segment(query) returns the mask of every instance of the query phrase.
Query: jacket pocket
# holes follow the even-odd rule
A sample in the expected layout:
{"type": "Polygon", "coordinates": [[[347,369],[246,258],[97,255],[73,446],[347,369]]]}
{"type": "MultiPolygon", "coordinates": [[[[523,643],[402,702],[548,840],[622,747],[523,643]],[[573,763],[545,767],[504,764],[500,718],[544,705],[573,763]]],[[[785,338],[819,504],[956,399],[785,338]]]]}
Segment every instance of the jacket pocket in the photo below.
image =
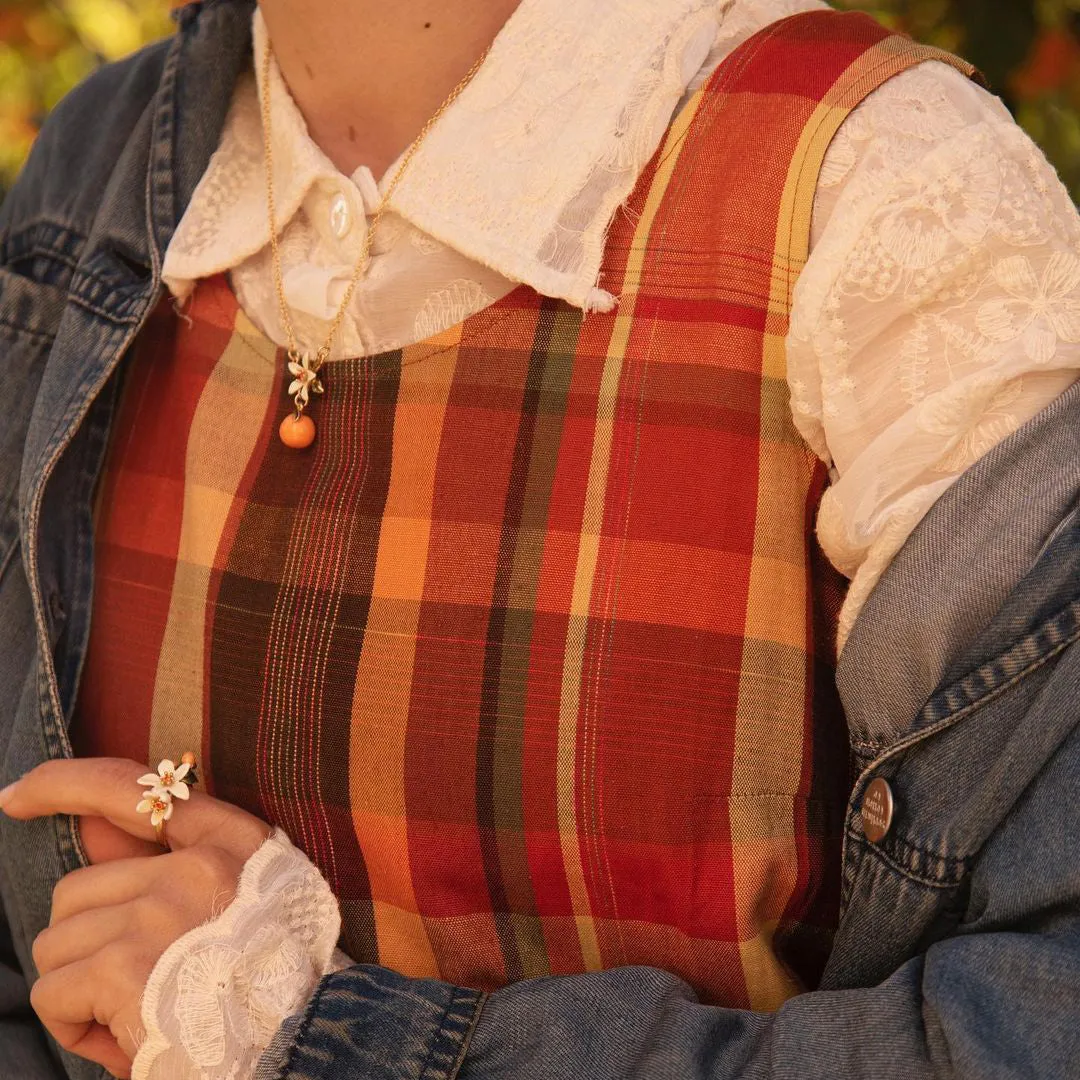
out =
{"type": "MultiPolygon", "coordinates": [[[[8,267],[0,266],[0,331],[11,332],[52,341],[67,301],[67,291],[59,287],[16,272],[8,267]]],[[[7,368],[7,356],[0,360],[0,366],[7,368]]]]}

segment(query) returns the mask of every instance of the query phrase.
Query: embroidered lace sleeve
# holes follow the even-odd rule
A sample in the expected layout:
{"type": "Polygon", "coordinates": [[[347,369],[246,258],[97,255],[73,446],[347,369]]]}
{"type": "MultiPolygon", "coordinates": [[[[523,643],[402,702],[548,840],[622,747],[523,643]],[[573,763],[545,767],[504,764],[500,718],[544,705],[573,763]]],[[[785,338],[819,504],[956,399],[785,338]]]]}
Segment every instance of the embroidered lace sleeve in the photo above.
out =
{"type": "Polygon", "coordinates": [[[335,945],[341,928],[337,901],[319,871],[279,828],[245,863],[234,899],[221,914],[182,936],[164,953],[152,971],[141,1002],[145,1036],[132,1065],[132,1080],[246,1080],[253,1075],[259,1057],[285,1018],[304,1004],[323,975],[353,964],[335,945]]]}
{"type": "Polygon", "coordinates": [[[898,77],[876,92],[844,123],[828,154],[816,202],[812,254],[797,286],[788,349],[788,372],[796,426],[834,473],[818,519],[818,535],[830,560],[852,580],[840,627],[841,646],[870,590],[930,506],[965,469],[1072,384],[1080,367],[1080,218],[1052,168],[997,100],[945,64],[927,63],[898,77]]]}

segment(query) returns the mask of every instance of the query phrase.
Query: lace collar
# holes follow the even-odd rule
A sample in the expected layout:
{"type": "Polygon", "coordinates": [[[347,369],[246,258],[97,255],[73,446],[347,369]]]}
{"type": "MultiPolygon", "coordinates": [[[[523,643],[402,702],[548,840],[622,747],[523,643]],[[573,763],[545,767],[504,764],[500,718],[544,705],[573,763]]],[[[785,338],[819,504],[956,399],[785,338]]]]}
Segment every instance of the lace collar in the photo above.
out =
{"type": "MultiPolygon", "coordinates": [[[[605,235],[610,221],[662,139],[676,105],[710,53],[731,0],[577,0],[571,13],[566,0],[523,0],[496,38],[486,63],[424,141],[391,199],[390,209],[433,238],[510,279],[587,309],[609,308],[614,300],[598,288],[605,235]]],[[[257,94],[261,63],[255,62],[256,79],[240,89],[224,133],[166,254],[164,276],[172,292],[182,295],[193,281],[234,268],[268,244],[261,125],[257,94]],[[256,217],[201,213],[226,189],[246,207],[262,206],[256,217]]],[[[297,212],[307,194],[317,183],[341,184],[341,173],[313,141],[277,67],[272,61],[270,94],[274,120],[274,178],[280,230],[297,212]]],[[[253,52],[260,59],[267,31],[257,6],[253,18],[253,52]]]]}

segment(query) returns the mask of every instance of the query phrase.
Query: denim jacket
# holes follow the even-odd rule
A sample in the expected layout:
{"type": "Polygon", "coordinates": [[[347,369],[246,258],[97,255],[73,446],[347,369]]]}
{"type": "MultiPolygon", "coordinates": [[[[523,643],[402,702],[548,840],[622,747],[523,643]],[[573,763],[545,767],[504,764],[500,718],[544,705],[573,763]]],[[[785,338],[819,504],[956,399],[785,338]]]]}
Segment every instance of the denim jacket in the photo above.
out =
{"type": "MultiPolygon", "coordinates": [[[[257,1080],[572,1080],[679,1080],[1071,1077],[1080,1075],[1080,459],[1080,383],[966,472],[935,506],[887,571],[855,624],[838,671],[857,775],[849,804],[843,864],[843,916],[822,984],[769,1014],[701,1005],[682,982],[660,970],[636,968],[521,982],[489,995],[361,964],[324,978],[301,1014],[287,1019],[259,1064],[257,1080]],[[887,832],[871,841],[862,825],[863,800],[874,780],[886,782],[895,805],[887,832]]],[[[98,72],[54,111],[19,182],[0,210],[0,670],[0,783],[7,783],[46,758],[71,754],[68,729],[88,637],[93,572],[92,498],[113,416],[117,380],[110,377],[161,294],[162,255],[220,136],[234,81],[248,57],[251,0],[208,0],[181,10],[176,36],[98,72]]],[[[74,819],[60,816],[18,823],[0,817],[0,1075],[28,1080],[102,1078],[102,1069],[51,1044],[28,1006],[32,940],[47,923],[55,881],[86,862],[74,819]]]]}

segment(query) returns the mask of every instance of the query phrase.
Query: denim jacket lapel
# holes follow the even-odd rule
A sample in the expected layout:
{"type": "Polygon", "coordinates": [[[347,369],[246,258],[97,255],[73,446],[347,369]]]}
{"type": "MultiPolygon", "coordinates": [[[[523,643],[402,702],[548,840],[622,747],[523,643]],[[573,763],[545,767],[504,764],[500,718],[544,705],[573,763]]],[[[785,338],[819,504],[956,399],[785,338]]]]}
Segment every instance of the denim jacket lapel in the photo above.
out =
{"type": "MultiPolygon", "coordinates": [[[[46,659],[49,704],[46,742],[51,753],[70,753],[65,716],[71,697],[56,671],[49,660],[60,629],[48,601],[64,567],[90,566],[84,552],[66,551],[67,544],[89,545],[88,529],[76,527],[46,538],[41,535],[42,505],[66,448],[80,435],[103,443],[111,420],[111,406],[95,415],[101,431],[82,431],[90,411],[160,296],[163,253],[219,139],[237,73],[249,57],[251,0],[212,0],[180,10],[179,29],[168,50],[158,87],[132,132],[110,178],[71,280],[68,302],[47,361],[28,430],[20,484],[20,527],[42,658],[46,659]]],[[[70,514],[88,514],[94,476],[55,478],[70,514]]],[[[85,580],[64,583],[67,595],[90,596],[89,571],[85,580]]],[[[71,623],[80,606],[77,600],[66,621],[70,632],[82,631],[71,623]]]]}

